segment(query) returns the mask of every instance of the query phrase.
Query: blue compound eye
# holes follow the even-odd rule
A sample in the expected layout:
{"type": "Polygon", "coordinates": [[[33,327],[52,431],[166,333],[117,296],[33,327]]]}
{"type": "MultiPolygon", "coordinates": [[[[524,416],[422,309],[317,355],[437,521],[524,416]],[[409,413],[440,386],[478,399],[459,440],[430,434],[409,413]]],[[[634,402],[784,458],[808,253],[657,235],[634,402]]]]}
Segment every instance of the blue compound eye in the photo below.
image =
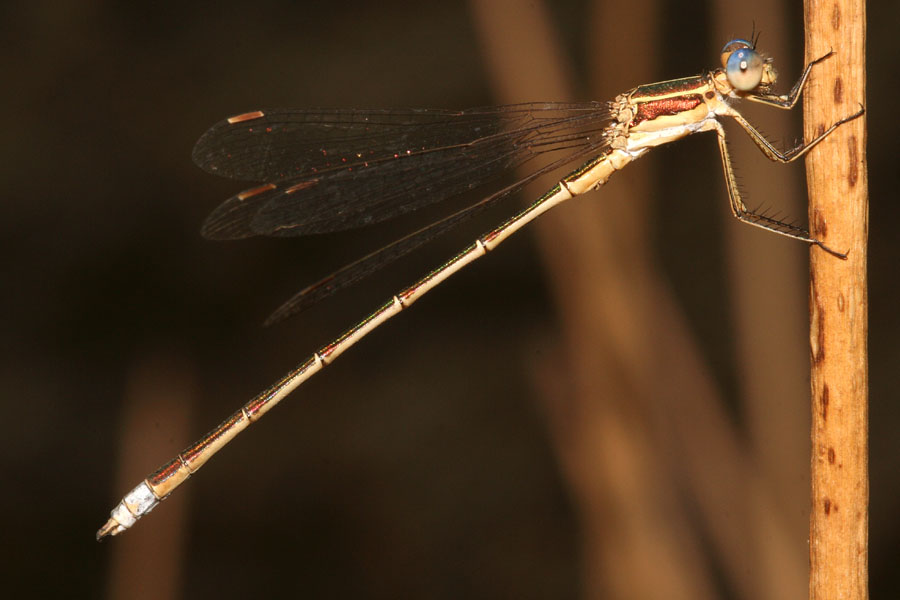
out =
{"type": "Polygon", "coordinates": [[[723,68],[727,68],[727,62],[732,53],[741,49],[748,49],[753,50],[754,46],[750,41],[738,38],[730,41],[726,44],[721,51],[720,56],[721,63],[723,68]]]}
{"type": "Polygon", "coordinates": [[[760,84],[763,74],[764,61],[760,55],[750,47],[736,49],[730,53],[725,64],[725,70],[727,79],[734,88],[741,91],[749,91],[754,89],[760,84]]]}

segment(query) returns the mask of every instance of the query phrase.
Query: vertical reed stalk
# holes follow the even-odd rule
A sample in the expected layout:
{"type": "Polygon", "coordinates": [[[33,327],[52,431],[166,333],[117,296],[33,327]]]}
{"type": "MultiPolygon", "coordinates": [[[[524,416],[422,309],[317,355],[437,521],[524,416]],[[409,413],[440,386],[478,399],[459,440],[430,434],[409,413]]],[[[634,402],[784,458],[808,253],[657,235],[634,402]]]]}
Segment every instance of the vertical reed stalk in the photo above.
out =
{"type": "MultiPolygon", "coordinates": [[[[815,247],[811,247],[810,282],[810,318],[812,422],[810,549],[810,599],[818,600],[837,598],[855,600],[868,598],[868,485],[867,436],[868,429],[867,300],[867,254],[868,208],[866,158],[866,123],[864,117],[842,126],[807,157],[810,226],[815,235],[833,248],[849,252],[847,261],[839,260],[815,247]]],[[[833,50],[835,54],[815,68],[804,101],[805,137],[809,139],[831,123],[858,110],[865,100],[865,4],[863,0],[805,0],[806,42],[807,61],[833,50]]]]}

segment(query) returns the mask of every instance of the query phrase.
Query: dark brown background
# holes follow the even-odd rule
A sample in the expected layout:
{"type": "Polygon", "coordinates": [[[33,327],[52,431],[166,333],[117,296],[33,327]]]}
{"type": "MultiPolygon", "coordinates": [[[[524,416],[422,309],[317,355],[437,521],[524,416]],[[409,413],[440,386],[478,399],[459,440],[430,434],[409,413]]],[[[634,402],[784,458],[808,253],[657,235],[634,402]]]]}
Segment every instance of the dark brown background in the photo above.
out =
{"type": "MultiPolygon", "coordinates": [[[[118,498],[139,479],[388,296],[494,223],[488,218],[276,329],[258,326],[272,309],[305,284],[398,234],[390,224],[369,231],[300,239],[210,243],[197,234],[204,215],[241,186],[203,173],[189,161],[192,144],[212,122],[243,111],[275,106],[473,106],[511,101],[493,77],[491,48],[467,3],[356,2],[314,4],[259,0],[164,4],[15,2],[0,6],[3,135],[0,216],[0,391],[4,407],[2,511],[4,591],[11,597],[141,597],[191,596],[420,597],[615,597],[617,560],[628,553],[651,575],[660,565],[613,535],[620,518],[601,498],[613,484],[597,483],[601,500],[592,512],[571,471],[571,451],[548,424],[565,396],[571,351],[557,333],[564,305],[550,288],[533,234],[521,234],[376,333],[304,387],[129,534],[98,545],[92,537],[118,498]]],[[[647,234],[652,259],[679,304],[740,443],[746,377],[736,345],[734,272],[752,264],[766,272],[765,257],[729,255],[727,204],[713,139],[698,135],[628,168],[650,186],[647,234]]],[[[650,3],[657,20],[642,20],[636,4],[613,19],[590,19],[604,9],[591,2],[567,0],[547,4],[520,2],[501,27],[538,12],[555,38],[571,93],[547,87],[533,99],[604,99],[637,83],[700,72],[714,64],[728,33],[748,35],[753,17],[763,39],[783,46],[776,59],[787,83],[800,73],[802,38],[800,6],[734,15],[712,3],[650,3]],[[598,57],[593,35],[612,51],[598,57]],[[628,63],[654,64],[647,75],[628,63]],[[595,71],[614,74],[598,85],[595,71]]],[[[897,7],[870,9],[868,102],[871,209],[871,569],[873,597],[898,597],[898,462],[896,260],[897,118],[888,111],[895,88],[897,7]]],[[[721,597],[743,597],[700,506],[683,502],[704,581],[721,597]]],[[[795,360],[805,366],[805,246],[750,231],[760,245],[784,249],[798,269],[790,301],[800,318],[792,329],[760,321],[757,329],[792,336],[795,360]]],[[[768,200],[768,172],[784,166],[745,166],[743,188],[753,199],[768,200]]],[[[799,109],[787,125],[763,128],[788,143],[800,134],[799,109]]],[[[805,220],[801,166],[792,175],[793,213],[805,220]]],[[[792,510],[801,563],[805,517],[802,495],[792,510]]],[[[798,478],[801,490],[807,438],[799,430],[798,478]]],[[[604,205],[606,190],[570,204],[604,205]]],[[[801,394],[784,400],[805,415],[808,399],[801,394]]],[[[793,382],[804,391],[808,376],[800,369],[793,382]]],[[[691,498],[689,482],[677,493],[691,498]]]]}

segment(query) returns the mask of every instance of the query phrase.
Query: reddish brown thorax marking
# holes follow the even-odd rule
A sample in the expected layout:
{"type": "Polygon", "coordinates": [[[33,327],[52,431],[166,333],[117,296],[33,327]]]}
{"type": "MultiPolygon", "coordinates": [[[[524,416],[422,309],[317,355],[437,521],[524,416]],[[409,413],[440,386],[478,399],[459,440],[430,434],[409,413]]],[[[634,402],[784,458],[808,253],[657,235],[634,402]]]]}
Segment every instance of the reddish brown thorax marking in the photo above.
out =
{"type": "Polygon", "coordinates": [[[638,105],[636,114],[629,126],[635,126],[645,121],[653,120],[661,116],[672,116],[695,108],[703,102],[702,97],[698,94],[691,94],[685,96],[642,102],[638,105]]]}

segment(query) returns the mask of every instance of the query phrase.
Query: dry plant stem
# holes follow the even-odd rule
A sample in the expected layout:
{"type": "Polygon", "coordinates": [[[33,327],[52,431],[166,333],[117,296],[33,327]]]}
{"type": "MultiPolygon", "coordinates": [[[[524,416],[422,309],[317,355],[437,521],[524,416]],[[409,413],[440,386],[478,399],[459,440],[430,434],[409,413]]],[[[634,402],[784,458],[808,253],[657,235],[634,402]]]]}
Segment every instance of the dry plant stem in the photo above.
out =
{"type": "MultiPolygon", "coordinates": [[[[868,217],[865,117],[861,117],[840,128],[807,157],[807,177],[810,197],[809,218],[813,234],[833,247],[848,251],[847,261],[838,260],[815,247],[811,248],[810,317],[812,424],[810,551],[810,599],[821,600],[838,598],[854,600],[868,598],[867,548],[868,538],[867,407],[868,385],[867,358],[867,285],[866,276],[868,217]]],[[[816,68],[804,102],[805,134],[808,139],[827,125],[858,110],[860,104],[865,105],[865,6],[861,0],[805,0],[807,60],[834,50],[836,54],[816,68]]]]}
{"type": "MultiPolygon", "coordinates": [[[[146,457],[165,455],[178,450],[190,437],[190,411],[197,397],[193,366],[176,351],[165,349],[138,356],[131,367],[125,395],[124,409],[120,422],[119,464],[116,468],[117,489],[123,489],[131,483],[135,472],[147,469],[146,457]],[[158,426],[160,419],[167,425],[163,428],[158,426]]],[[[164,508],[153,515],[153,527],[140,527],[111,547],[107,597],[114,600],[122,598],[133,600],[176,598],[183,583],[187,566],[187,533],[190,529],[188,508],[193,486],[185,486],[190,488],[168,500],[164,508]]]]}

